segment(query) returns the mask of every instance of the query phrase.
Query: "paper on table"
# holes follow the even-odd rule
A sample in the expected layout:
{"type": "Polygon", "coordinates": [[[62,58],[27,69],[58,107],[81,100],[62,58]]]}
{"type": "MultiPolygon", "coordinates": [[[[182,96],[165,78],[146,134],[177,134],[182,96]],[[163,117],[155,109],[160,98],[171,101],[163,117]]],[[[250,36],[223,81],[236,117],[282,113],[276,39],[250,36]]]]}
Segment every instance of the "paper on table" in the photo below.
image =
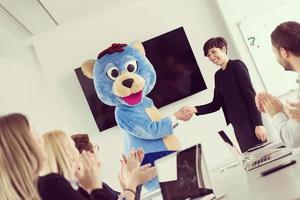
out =
{"type": "Polygon", "coordinates": [[[167,156],[160,159],[155,162],[155,166],[158,174],[159,181],[161,182],[172,181],[177,180],[177,157],[176,153],[174,153],[172,154],[167,156]]]}

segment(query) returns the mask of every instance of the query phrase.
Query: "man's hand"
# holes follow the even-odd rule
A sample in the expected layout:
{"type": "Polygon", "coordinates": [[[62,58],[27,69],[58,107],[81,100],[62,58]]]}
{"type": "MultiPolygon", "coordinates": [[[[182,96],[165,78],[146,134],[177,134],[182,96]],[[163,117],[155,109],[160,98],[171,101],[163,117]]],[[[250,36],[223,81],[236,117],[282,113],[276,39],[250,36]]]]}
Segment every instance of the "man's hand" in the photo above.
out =
{"type": "Polygon", "coordinates": [[[261,93],[260,96],[260,102],[265,112],[271,117],[273,117],[276,113],[280,112],[284,112],[283,105],[279,100],[279,99],[267,93],[261,93]]]}
{"type": "Polygon", "coordinates": [[[265,111],[262,105],[262,101],[261,96],[262,93],[258,93],[260,94],[256,94],[255,99],[255,103],[258,110],[259,111],[263,113],[265,113],[265,111]]]}

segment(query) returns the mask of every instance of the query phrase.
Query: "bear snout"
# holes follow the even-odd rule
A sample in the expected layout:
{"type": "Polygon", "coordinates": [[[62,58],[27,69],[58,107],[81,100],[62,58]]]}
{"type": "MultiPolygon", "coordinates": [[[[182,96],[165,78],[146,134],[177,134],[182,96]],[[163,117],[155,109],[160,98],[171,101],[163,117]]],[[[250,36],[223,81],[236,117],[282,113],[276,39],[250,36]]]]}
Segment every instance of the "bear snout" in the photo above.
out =
{"type": "Polygon", "coordinates": [[[122,81],[122,85],[128,88],[132,88],[131,87],[134,81],[135,80],[131,78],[127,78],[129,79],[126,79],[122,81]]]}

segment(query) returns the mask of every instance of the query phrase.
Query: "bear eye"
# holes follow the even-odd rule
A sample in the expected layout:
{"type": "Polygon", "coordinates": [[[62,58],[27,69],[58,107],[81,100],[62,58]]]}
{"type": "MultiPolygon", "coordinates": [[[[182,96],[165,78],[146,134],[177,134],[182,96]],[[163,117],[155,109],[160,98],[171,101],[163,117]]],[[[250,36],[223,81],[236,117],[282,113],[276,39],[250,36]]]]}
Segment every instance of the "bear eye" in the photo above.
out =
{"type": "Polygon", "coordinates": [[[115,67],[110,68],[107,72],[107,76],[112,80],[116,80],[119,75],[119,72],[117,68],[115,67]]]}
{"type": "Polygon", "coordinates": [[[137,66],[137,61],[133,60],[126,63],[126,70],[131,73],[132,73],[136,72],[138,67],[137,66]]]}

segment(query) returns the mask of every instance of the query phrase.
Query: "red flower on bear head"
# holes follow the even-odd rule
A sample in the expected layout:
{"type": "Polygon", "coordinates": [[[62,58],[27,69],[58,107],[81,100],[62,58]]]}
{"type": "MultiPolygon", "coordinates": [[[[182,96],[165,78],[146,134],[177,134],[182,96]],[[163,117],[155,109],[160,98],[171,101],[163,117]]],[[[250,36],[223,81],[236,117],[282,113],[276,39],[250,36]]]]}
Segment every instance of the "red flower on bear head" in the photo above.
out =
{"type": "Polygon", "coordinates": [[[127,44],[115,43],[113,43],[110,47],[106,49],[99,53],[97,58],[99,59],[105,55],[107,54],[111,54],[117,52],[123,52],[124,50],[123,46],[124,47],[128,45],[127,44]]]}

